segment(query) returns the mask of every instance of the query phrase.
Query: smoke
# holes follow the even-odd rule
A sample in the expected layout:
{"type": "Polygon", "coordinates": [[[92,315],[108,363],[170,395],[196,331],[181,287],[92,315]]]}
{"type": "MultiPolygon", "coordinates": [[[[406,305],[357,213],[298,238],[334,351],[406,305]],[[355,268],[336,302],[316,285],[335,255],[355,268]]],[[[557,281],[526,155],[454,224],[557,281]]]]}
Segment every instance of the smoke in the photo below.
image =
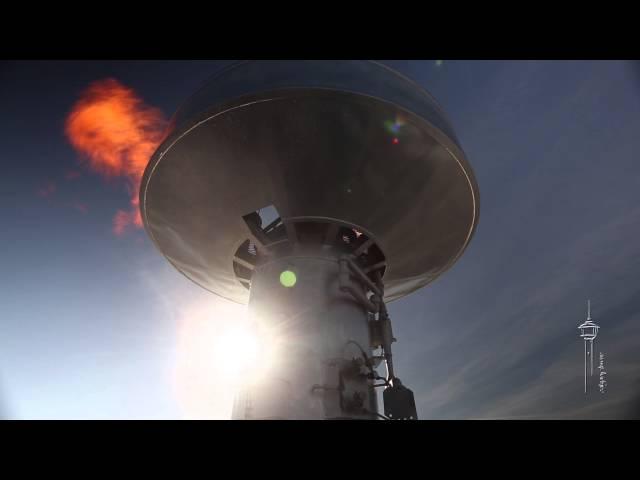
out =
{"type": "Polygon", "coordinates": [[[73,106],[66,120],[65,133],[71,144],[79,154],[82,162],[92,171],[106,178],[119,178],[124,180],[129,191],[131,207],[130,211],[118,210],[113,218],[113,230],[116,235],[122,235],[129,226],[142,227],[142,222],[138,203],[139,186],[145,168],[152,154],[165,137],[165,130],[168,124],[163,114],[159,109],[146,105],[134,91],[112,78],[93,82],[81,95],[79,99],[73,106]]]}

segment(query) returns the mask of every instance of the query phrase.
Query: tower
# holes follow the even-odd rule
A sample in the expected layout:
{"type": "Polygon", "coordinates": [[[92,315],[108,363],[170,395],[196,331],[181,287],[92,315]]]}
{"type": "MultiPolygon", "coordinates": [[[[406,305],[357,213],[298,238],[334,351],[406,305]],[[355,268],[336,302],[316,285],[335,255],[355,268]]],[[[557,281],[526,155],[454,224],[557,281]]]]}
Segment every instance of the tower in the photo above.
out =
{"type": "Polygon", "coordinates": [[[383,388],[386,418],[417,418],[412,393],[395,374],[391,351],[394,339],[386,304],[427,285],[453,265],[467,247],[479,220],[479,191],[470,166],[447,117],[432,96],[415,83],[380,63],[365,61],[249,61],[236,64],[212,78],[177,111],[172,120],[172,129],[148,163],[140,190],[140,206],[144,227],[158,249],[177,270],[205,289],[237,303],[245,304],[257,327],[268,331],[278,344],[278,361],[269,375],[246,394],[253,418],[370,419],[379,417],[375,388],[383,388]],[[383,361],[388,373],[382,377],[376,370],[383,361]],[[262,217],[265,210],[276,212],[273,221],[262,217]]]}
{"type": "Polygon", "coordinates": [[[587,377],[593,375],[593,344],[598,332],[599,326],[592,321],[590,313],[590,300],[587,301],[587,320],[578,327],[580,330],[580,336],[584,341],[584,390],[587,394],[587,377]],[[590,364],[589,371],[589,375],[587,372],[588,370],[587,365],[590,364]]]}

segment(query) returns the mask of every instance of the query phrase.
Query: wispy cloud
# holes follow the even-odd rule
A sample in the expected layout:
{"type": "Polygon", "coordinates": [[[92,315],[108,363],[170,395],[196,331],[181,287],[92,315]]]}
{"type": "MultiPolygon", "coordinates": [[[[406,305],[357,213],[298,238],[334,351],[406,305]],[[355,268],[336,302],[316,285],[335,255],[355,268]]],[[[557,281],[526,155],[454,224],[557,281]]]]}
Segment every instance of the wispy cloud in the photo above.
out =
{"type": "Polygon", "coordinates": [[[49,181],[37,190],[37,195],[44,198],[52,196],[56,191],[56,186],[55,182],[51,181],[49,181]]]}
{"type": "Polygon", "coordinates": [[[75,202],[71,204],[72,208],[73,208],[83,214],[87,214],[89,209],[88,205],[84,203],[79,202],[75,202]]]}
{"type": "Polygon", "coordinates": [[[164,138],[167,122],[160,110],[146,105],[134,91],[114,79],[110,78],[94,82],[83,92],[67,117],[65,124],[65,132],[69,141],[80,156],[81,161],[93,171],[107,178],[123,178],[131,193],[131,207],[130,211],[118,210],[113,221],[113,230],[116,235],[122,235],[129,226],[141,228],[142,224],[138,203],[139,187],[144,170],[154,151],[164,138]]]}
{"type": "Polygon", "coordinates": [[[81,177],[81,173],[79,171],[75,170],[68,170],[65,174],[64,176],[65,180],[72,181],[77,179],[81,177]]]}
{"type": "MultiPolygon", "coordinates": [[[[640,235],[640,207],[636,207],[640,181],[635,160],[640,119],[627,113],[630,99],[620,84],[626,80],[623,65],[578,64],[573,65],[585,76],[577,82],[559,78],[567,92],[557,88],[559,72],[546,65],[531,66],[528,73],[534,76],[530,88],[545,89],[544,82],[555,85],[557,97],[549,100],[551,110],[537,106],[513,115],[508,108],[520,108],[517,100],[527,98],[527,82],[518,66],[518,75],[510,75],[508,67],[499,74],[505,77],[495,83],[494,111],[483,110],[482,121],[468,124],[478,131],[460,134],[470,153],[496,151],[497,158],[478,158],[474,164],[484,198],[479,229],[461,264],[431,286],[422,310],[438,312],[428,316],[436,343],[427,338],[422,349],[398,353],[398,368],[407,364],[406,382],[414,389],[422,418],[622,418],[640,414],[640,360],[630,340],[637,337],[640,273],[640,235]],[[582,389],[582,344],[576,328],[586,313],[586,298],[594,299],[594,312],[602,327],[599,346],[607,353],[610,388],[605,395],[585,398],[582,389]],[[614,112],[603,125],[602,102],[614,112]],[[502,130],[511,132],[508,139],[497,141],[502,130]],[[519,121],[517,130],[505,124],[519,121]],[[617,85],[615,92],[607,85],[617,85]]],[[[397,336],[425,338],[422,318],[400,328],[397,336]]]]}

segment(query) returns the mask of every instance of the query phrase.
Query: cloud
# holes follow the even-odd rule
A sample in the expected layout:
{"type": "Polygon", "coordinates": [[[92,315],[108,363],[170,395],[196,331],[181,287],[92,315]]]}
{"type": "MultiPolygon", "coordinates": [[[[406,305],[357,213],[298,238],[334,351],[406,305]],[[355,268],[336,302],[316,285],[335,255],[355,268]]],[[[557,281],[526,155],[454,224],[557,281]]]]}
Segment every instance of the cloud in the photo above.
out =
{"type": "Polygon", "coordinates": [[[87,204],[79,202],[75,202],[70,206],[76,210],[84,214],[87,214],[89,209],[87,204]]]}
{"type": "Polygon", "coordinates": [[[52,196],[56,191],[56,186],[55,182],[51,181],[48,181],[48,182],[36,191],[37,195],[41,197],[46,198],[52,196]]]}
{"type": "Polygon", "coordinates": [[[66,172],[64,178],[69,181],[72,181],[78,179],[80,176],[81,178],[81,173],[79,171],[75,170],[70,170],[66,172]]]}
{"type": "Polygon", "coordinates": [[[106,178],[118,177],[125,182],[130,192],[130,201],[131,207],[129,211],[118,210],[113,220],[113,232],[117,235],[122,235],[129,226],[141,228],[142,224],[138,202],[139,188],[143,173],[154,151],[165,137],[167,122],[162,112],[158,109],[145,104],[135,91],[114,79],[106,79],[94,82],[83,91],[80,98],[73,106],[65,121],[65,134],[85,165],[95,172],[106,178]]]}
{"type": "Polygon", "coordinates": [[[419,382],[415,390],[422,411],[432,418],[627,418],[638,413],[638,406],[633,413],[633,401],[639,406],[640,363],[637,357],[637,339],[640,334],[640,317],[637,313],[640,300],[638,265],[628,259],[640,258],[640,243],[624,241],[622,245],[611,245],[611,238],[637,238],[640,234],[640,207],[593,228],[563,250],[564,260],[546,275],[543,282],[533,282],[522,279],[515,285],[492,285],[498,299],[491,311],[477,313],[475,321],[468,323],[468,327],[455,332],[455,338],[446,335],[440,347],[424,353],[422,357],[436,358],[443,373],[430,382],[419,382]],[[609,388],[605,396],[584,398],[582,387],[582,345],[576,327],[586,312],[578,302],[576,310],[567,306],[566,299],[574,298],[582,304],[585,290],[595,293],[598,300],[594,305],[595,318],[601,326],[597,347],[606,353],[609,388]],[[597,268],[600,278],[591,273],[597,268]]]}
{"type": "Polygon", "coordinates": [[[409,316],[409,323],[398,324],[397,336],[418,344],[410,351],[399,350],[396,356],[400,376],[416,394],[420,418],[635,418],[640,412],[640,359],[632,340],[638,338],[636,310],[640,304],[640,242],[640,207],[636,207],[640,183],[636,163],[638,118],[631,115],[630,100],[620,83],[627,80],[623,68],[582,63],[563,66],[562,75],[584,76],[580,80],[564,79],[558,88],[558,72],[548,65],[529,65],[530,81],[522,78],[522,69],[514,76],[505,67],[492,95],[487,96],[496,110],[484,110],[477,122],[468,122],[475,132],[460,132],[479,179],[482,207],[479,229],[463,259],[424,293],[423,306],[416,297],[394,308],[400,316],[409,316]],[[582,388],[582,344],[576,328],[586,314],[586,298],[591,298],[596,320],[602,325],[598,344],[607,357],[609,389],[605,395],[585,397],[582,388]],[[555,92],[548,105],[534,105],[526,98],[539,98],[542,91],[555,92]],[[616,112],[603,126],[602,104],[616,112]],[[424,312],[429,311],[429,332],[425,333],[424,312]],[[495,135],[507,128],[508,138],[495,135]],[[606,84],[617,84],[617,90],[607,89],[606,84]],[[532,96],[528,85],[540,91],[532,96]]]}
{"type": "Polygon", "coordinates": [[[115,215],[113,219],[113,232],[118,236],[123,235],[126,229],[129,225],[135,224],[135,217],[133,212],[127,212],[122,210],[118,210],[115,215]]]}

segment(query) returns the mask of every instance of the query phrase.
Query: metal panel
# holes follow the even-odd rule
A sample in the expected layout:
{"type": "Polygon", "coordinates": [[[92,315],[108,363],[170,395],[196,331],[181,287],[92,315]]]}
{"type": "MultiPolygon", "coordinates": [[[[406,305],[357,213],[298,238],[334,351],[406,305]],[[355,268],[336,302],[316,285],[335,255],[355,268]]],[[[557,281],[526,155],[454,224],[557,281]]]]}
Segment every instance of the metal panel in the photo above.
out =
{"type": "Polygon", "coordinates": [[[426,285],[454,263],[467,246],[478,220],[478,193],[473,174],[441,109],[425,91],[388,69],[372,62],[248,62],[227,71],[204,87],[175,116],[172,131],[152,159],[144,175],[140,196],[144,225],[157,247],[178,270],[203,287],[234,302],[247,303],[249,292],[234,276],[233,253],[251,235],[241,216],[268,205],[274,205],[285,221],[292,217],[321,217],[353,224],[373,238],[386,256],[385,301],[391,301],[426,285]]]}
{"type": "MultiPolygon", "coordinates": [[[[252,282],[249,311],[262,330],[268,332],[272,342],[277,346],[271,366],[259,383],[248,386],[238,402],[243,406],[236,407],[233,418],[267,419],[272,418],[305,419],[350,418],[375,419],[372,413],[348,411],[341,407],[339,372],[346,363],[362,357],[361,347],[367,354],[371,355],[367,313],[347,294],[340,291],[338,281],[338,253],[325,252],[319,246],[315,252],[307,251],[303,254],[279,258],[257,267],[252,282]],[[297,278],[294,287],[285,287],[280,282],[280,274],[285,270],[293,271],[297,278]],[[250,415],[245,414],[249,404],[250,415]]],[[[370,412],[377,412],[376,397],[371,380],[358,376],[347,380],[342,396],[350,398],[356,393],[364,399],[363,408],[370,412]]]]}

